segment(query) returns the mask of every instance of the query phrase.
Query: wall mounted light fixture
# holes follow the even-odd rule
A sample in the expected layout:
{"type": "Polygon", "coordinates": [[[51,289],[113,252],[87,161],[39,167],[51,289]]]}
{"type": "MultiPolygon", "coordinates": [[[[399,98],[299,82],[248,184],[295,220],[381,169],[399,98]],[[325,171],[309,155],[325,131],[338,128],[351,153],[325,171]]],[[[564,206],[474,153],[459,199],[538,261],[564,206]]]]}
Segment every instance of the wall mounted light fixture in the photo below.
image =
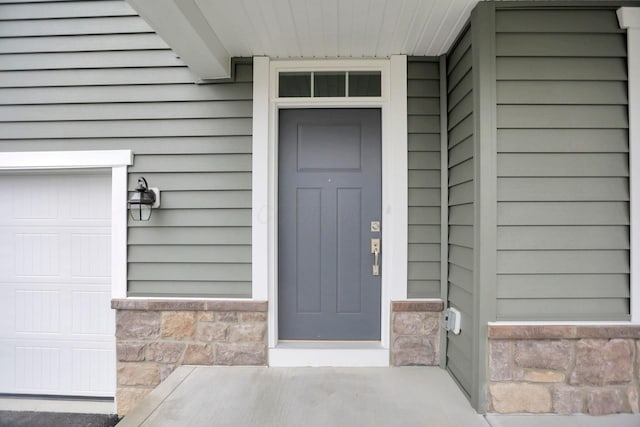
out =
{"type": "Polygon", "coordinates": [[[158,188],[149,188],[146,180],[144,177],[140,177],[135,191],[128,200],[128,208],[132,219],[136,221],[147,221],[151,218],[152,208],[160,207],[160,192],[158,188]]]}

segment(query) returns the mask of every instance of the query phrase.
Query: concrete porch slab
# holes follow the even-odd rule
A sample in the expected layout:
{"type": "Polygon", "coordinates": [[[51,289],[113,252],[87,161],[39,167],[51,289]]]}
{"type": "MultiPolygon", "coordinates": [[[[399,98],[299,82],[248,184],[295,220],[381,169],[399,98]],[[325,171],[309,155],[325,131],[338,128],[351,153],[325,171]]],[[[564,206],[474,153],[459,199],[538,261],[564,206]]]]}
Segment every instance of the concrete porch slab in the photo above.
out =
{"type": "Polygon", "coordinates": [[[251,367],[202,367],[184,366],[179,368],[117,425],[122,427],[133,426],[303,426],[307,427],[322,426],[376,426],[409,425],[484,427],[489,426],[483,417],[475,412],[447,372],[436,367],[368,368],[295,368],[251,367]]]}

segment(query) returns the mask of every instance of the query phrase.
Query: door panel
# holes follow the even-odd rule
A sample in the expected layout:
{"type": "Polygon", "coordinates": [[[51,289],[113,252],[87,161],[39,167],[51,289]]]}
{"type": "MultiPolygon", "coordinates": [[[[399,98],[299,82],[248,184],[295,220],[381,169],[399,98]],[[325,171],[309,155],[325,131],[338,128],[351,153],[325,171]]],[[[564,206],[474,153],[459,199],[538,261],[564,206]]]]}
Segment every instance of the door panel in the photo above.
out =
{"type": "Polygon", "coordinates": [[[380,340],[380,276],[372,276],[373,256],[370,252],[370,238],[380,238],[380,232],[371,232],[371,222],[381,220],[381,140],[380,109],[307,109],[303,110],[281,110],[279,121],[279,283],[278,291],[279,338],[299,340],[380,340]]]}

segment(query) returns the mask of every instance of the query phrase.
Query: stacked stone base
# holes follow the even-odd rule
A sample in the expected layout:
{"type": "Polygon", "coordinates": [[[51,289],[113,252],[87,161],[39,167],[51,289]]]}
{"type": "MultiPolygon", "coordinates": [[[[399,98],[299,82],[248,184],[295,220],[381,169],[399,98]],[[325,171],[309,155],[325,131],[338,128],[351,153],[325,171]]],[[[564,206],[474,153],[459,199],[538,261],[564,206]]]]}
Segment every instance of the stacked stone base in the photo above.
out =
{"type": "Polygon", "coordinates": [[[391,366],[439,365],[440,342],[441,314],[443,307],[443,302],[439,300],[432,301],[392,301],[391,336],[391,366]]]}
{"type": "Polygon", "coordinates": [[[601,327],[597,326],[500,326],[489,326],[489,364],[488,411],[500,413],[540,413],[604,415],[618,413],[640,413],[640,327],[630,326],[601,327]]]}
{"type": "Polygon", "coordinates": [[[112,308],[116,309],[117,369],[117,391],[116,398],[119,415],[125,415],[179,365],[267,365],[267,303],[254,301],[112,300],[112,308]]]}

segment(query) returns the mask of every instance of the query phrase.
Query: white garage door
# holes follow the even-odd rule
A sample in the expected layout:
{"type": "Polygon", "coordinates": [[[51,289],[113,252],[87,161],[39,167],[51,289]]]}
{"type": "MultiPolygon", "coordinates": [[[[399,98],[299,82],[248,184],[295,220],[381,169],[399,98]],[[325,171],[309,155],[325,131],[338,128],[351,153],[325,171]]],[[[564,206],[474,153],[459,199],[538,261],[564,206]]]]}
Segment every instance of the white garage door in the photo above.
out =
{"type": "Polygon", "coordinates": [[[114,314],[110,307],[111,285],[111,185],[110,176],[96,172],[72,173],[64,172],[0,174],[0,393],[75,396],[113,396],[115,392],[115,361],[114,314]]]}

